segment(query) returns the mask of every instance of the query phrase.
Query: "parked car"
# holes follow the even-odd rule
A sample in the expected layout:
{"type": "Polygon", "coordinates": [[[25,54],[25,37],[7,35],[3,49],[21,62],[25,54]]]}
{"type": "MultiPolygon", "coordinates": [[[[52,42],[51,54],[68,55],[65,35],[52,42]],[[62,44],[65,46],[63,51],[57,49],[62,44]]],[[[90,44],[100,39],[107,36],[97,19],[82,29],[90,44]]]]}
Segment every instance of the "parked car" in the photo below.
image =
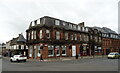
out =
{"type": "Polygon", "coordinates": [[[117,59],[115,58],[119,59],[120,58],[120,54],[117,52],[112,52],[108,54],[108,59],[114,59],[112,58],[117,59]]]}
{"type": "Polygon", "coordinates": [[[22,61],[26,62],[27,58],[26,56],[22,55],[13,55],[13,57],[10,57],[10,61],[12,62],[17,61],[18,62],[22,61]]]}

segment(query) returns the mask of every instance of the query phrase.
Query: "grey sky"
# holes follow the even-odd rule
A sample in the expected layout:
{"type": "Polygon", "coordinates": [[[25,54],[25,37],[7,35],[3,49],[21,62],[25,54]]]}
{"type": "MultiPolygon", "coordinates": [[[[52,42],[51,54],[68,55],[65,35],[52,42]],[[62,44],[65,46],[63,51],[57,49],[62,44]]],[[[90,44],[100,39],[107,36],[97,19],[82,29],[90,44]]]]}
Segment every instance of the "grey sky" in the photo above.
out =
{"type": "Polygon", "coordinates": [[[77,24],[81,22],[85,22],[85,26],[95,26],[104,27],[108,27],[117,32],[118,30],[118,1],[120,0],[1,0],[0,3],[0,18],[1,16],[0,23],[0,41],[4,41],[5,42],[10,40],[14,37],[17,37],[19,33],[23,33],[25,37],[25,30],[29,28],[28,27],[31,21],[39,18],[45,16],[49,16],[61,19],[67,21],[72,22],[77,24]]]}

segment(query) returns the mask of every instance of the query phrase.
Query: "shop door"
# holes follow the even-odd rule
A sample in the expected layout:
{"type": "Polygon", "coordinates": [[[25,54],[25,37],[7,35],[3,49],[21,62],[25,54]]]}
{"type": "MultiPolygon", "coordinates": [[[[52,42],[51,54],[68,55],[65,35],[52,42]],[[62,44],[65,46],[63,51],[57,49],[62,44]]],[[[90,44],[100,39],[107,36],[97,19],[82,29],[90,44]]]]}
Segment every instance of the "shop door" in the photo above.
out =
{"type": "Polygon", "coordinates": [[[76,56],[76,46],[72,46],[72,56],[76,56]]]}

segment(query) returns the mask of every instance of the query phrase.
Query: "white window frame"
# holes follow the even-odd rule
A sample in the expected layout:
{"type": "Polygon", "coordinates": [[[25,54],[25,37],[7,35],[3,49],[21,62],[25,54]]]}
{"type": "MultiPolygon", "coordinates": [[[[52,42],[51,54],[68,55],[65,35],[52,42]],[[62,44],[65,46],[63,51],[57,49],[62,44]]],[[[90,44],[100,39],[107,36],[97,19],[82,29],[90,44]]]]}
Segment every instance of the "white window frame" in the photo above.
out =
{"type": "Polygon", "coordinates": [[[40,24],[40,19],[38,19],[36,23],[39,24],[40,24]]]}
{"type": "Polygon", "coordinates": [[[68,34],[69,33],[65,32],[65,40],[68,40],[68,34]]]}
{"type": "Polygon", "coordinates": [[[63,24],[64,27],[66,24],[66,22],[61,23],[63,24]]]}
{"type": "Polygon", "coordinates": [[[56,31],[56,39],[59,40],[60,38],[60,32],[58,31],[56,31]]]}
{"type": "Polygon", "coordinates": [[[34,39],[36,39],[36,31],[34,31],[34,39]]]}
{"type": "Polygon", "coordinates": [[[39,38],[42,39],[42,33],[43,33],[41,29],[39,33],[41,34],[39,34],[39,38]]]}
{"type": "Polygon", "coordinates": [[[50,30],[46,30],[46,37],[48,33],[49,37],[46,38],[49,39],[50,39],[50,30]]]}
{"type": "Polygon", "coordinates": [[[60,21],[59,20],[55,20],[55,25],[60,25],[60,21]]]}
{"type": "Polygon", "coordinates": [[[35,22],[33,20],[31,23],[31,26],[35,26],[35,22]]]}
{"type": "Polygon", "coordinates": [[[75,38],[76,41],[77,39],[77,34],[74,34],[75,38]]]}
{"type": "Polygon", "coordinates": [[[34,32],[32,30],[31,35],[31,39],[33,39],[34,32]]]}

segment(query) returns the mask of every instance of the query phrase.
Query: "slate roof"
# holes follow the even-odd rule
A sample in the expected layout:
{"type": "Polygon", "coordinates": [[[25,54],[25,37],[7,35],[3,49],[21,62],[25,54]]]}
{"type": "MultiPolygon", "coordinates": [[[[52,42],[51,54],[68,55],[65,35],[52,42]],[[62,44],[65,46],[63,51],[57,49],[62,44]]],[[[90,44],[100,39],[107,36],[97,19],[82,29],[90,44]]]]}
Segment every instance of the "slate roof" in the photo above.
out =
{"type": "Polygon", "coordinates": [[[102,33],[106,33],[117,34],[117,33],[109,28],[105,27],[99,28],[101,27],[96,27],[96,26],[91,28],[96,29],[102,32],[102,33]]]}
{"type": "Polygon", "coordinates": [[[21,34],[19,34],[19,36],[17,40],[17,42],[26,42],[26,41],[23,35],[21,34]]]}

